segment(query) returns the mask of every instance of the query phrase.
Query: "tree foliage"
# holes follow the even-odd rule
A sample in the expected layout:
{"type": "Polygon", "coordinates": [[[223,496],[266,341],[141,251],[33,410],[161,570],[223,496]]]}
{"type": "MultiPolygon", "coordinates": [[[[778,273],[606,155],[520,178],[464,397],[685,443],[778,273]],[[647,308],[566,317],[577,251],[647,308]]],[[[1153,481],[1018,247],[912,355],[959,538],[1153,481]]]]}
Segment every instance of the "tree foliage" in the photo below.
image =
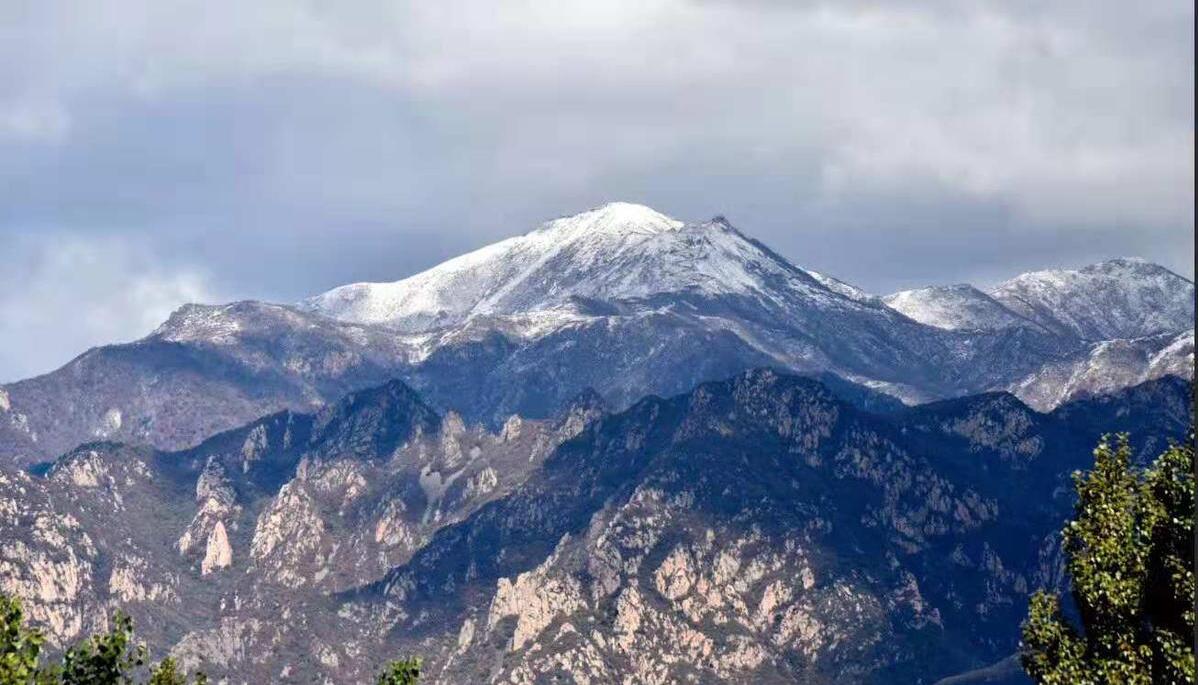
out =
{"type": "Polygon", "coordinates": [[[106,685],[124,685],[133,683],[133,673],[146,663],[146,648],[134,640],[132,618],[119,611],[112,617],[112,626],[108,632],[96,635],[67,650],[64,656],[61,672],[61,682],[65,685],[85,685],[102,682],[106,685]]]}
{"type": "Polygon", "coordinates": [[[50,675],[39,666],[39,659],[44,638],[39,631],[26,629],[22,624],[23,612],[19,600],[0,595],[0,685],[52,682],[50,675]]]}
{"type": "MultiPolygon", "coordinates": [[[[23,626],[23,611],[18,600],[0,594],[0,685],[124,685],[138,682],[138,677],[144,673],[147,662],[147,648],[135,639],[132,619],[122,612],[115,612],[108,631],[91,637],[68,649],[58,664],[42,664],[44,638],[40,632],[23,626]]],[[[202,673],[196,673],[192,682],[180,672],[175,661],[169,657],[149,669],[148,685],[205,685],[208,681],[202,673]]]]}
{"type": "MultiPolygon", "coordinates": [[[[189,681],[185,673],[180,671],[176,661],[171,657],[165,657],[153,670],[147,685],[188,685],[189,681]]],[[[208,681],[206,675],[201,672],[196,672],[193,681],[194,685],[207,685],[208,681]]]]}
{"type": "MultiPolygon", "coordinates": [[[[136,641],[131,617],[119,611],[113,616],[110,629],[106,632],[92,636],[67,650],[59,664],[45,665],[41,661],[44,636],[37,630],[24,626],[20,601],[0,594],[0,685],[125,685],[139,682],[138,677],[146,673],[147,651],[144,645],[136,641]]],[[[149,678],[141,681],[148,685],[207,685],[209,679],[201,672],[196,672],[191,680],[180,668],[176,660],[169,656],[148,669],[149,678]]],[[[421,670],[420,658],[411,657],[389,662],[377,678],[376,685],[417,685],[421,670]]]]}
{"type": "Polygon", "coordinates": [[[1066,617],[1060,596],[1042,591],[1033,596],[1023,631],[1023,667],[1036,682],[1051,685],[1194,683],[1195,659],[1190,642],[1194,635],[1194,547],[1195,501],[1193,434],[1188,444],[1171,446],[1146,471],[1132,467],[1128,436],[1105,437],[1095,451],[1095,466],[1090,472],[1073,474],[1078,496],[1074,520],[1063,530],[1062,538],[1071,584],[1072,607],[1081,623],[1080,627],[1066,617]]]}
{"type": "Polygon", "coordinates": [[[421,663],[419,659],[413,657],[389,662],[376,679],[376,685],[417,685],[421,670],[421,663]]]}

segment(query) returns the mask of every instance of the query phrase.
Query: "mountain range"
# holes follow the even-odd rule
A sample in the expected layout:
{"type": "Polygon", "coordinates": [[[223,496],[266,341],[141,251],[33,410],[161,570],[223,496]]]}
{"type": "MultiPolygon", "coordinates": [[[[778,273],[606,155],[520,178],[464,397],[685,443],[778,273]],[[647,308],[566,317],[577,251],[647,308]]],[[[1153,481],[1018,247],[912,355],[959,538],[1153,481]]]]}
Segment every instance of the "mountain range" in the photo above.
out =
{"type": "Polygon", "coordinates": [[[1194,287],[1189,280],[1143,260],[1117,259],[1072,270],[1031,272],[984,290],[964,283],[875,295],[825,273],[797,267],[721,218],[686,224],[639,205],[614,203],[555,221],[396,282],[348,284],[293,304],[186,304],[141,340],[91,349],[55,372],[0,386],[0,593],[20,596],[55,651],[102,627],[117,607],[130,612],[151,648],[225,682],[365,682],[389,658],[419,654],[432,683],[846,683],[1023,682],[1014,656],[1030,593],[1065,583],[1058,532],[1073,508],[1072,472],[1086,467],[1101,435],[1127,430],[1142,463],[1192,428],[1194,287]]]}
{"type": "Polygon", "coordinates": [[[1138,459],[1147,460],[1189,426],[1191,384],[1171,376],[1041,413],[1001,391],[876,414],[858,409],[815,380],[756,369],[667,399],[649,397],[616,414],[587,392],[550,420],[511,419],[494,432],[436,412],[400,380],[354,393],[313,413],[279,412],[175,452],[109,442],[83,444],[35,473],[0,467],[0,590],[23,597],[28,614],[58,648],[99,627],[116,606],[129,611],[152,648],[228,682],[364,682],[388,657],[421,654],[430,683],[543,682],[923,683],[1011,661],[1029,594],[1039,587],[1060,587],[1063,570],[1056,532],[1072,508],[1071,472],[1088,464],[1090,450],[1104,431],[1131,431],[1138,459]]]}
{"type": "Polygon", "coordinates": [[[756,367],[848,381],[843,387],[865,388],[912,403],[1008,389],[1036,409],[1047,410],[1078,396],[1107,392],[1169,374],[1193,377],[1194,283],[1157,265],[1123,258],[1079,269],[1023,274],[985,293],[969,286],[935,287],[878,297],[828,275],[799,268],[720,218],[689,225],[639,205],[614,203],[558,220],[393,283],[360,283],[343,286],[292,305],[251,302],[184,306],[141,341],[91,349],[53,373],[0,386],[0,460],[26,465],[51,459],[87,440],[110,439],[178,450],[277,410],[312,412],[349,392],[400,377],[436,408],[497,429],[510,416],[550,418],[582,391],[594,390],[614,409],[624,409],[646,395],[669,396],[756,367]]]}

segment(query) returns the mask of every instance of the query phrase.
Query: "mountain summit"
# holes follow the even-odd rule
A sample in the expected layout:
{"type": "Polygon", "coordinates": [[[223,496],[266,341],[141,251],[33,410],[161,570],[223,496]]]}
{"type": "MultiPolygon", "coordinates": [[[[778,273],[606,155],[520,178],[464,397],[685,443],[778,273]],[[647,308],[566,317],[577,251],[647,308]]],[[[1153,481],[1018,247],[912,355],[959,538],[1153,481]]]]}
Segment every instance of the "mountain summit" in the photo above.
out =
{"type": "Polygon", "coordinates": [[[689,293],[716,296],[728,294],[746,295],[778,302],[798,296],[806,299],[838,297],[809,275],[738,232],[724,218],[688,225],[642,205],[614,202],[575,215],[550,221],[533,231],[468,253],[408,278],[390,283],[356,283],[340,287],[301,302],[301,308],[346,321],[384,325],[409,334],[463,323],[477,317],[561,310],[579,299],[617,302],[649,298],[667,293],[689,293]]]}

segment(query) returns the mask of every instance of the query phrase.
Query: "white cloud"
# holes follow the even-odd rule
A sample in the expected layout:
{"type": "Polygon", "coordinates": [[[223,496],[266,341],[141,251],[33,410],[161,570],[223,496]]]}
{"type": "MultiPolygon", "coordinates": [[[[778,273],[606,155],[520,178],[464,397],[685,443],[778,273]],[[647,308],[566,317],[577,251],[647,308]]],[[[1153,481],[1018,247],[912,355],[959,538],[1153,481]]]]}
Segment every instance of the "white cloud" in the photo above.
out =
{"type": "Polygon", "coordinates": [[[174,309],[183,303],[213,301],[214,294],[202,272],[189,268],[173,268],[149,253],[117,241],[57,234],[47,241],[25,241],[6,253],[2,269],[10,276],[0,298],[0,368],[8,381],[52,370],[90,346],[138,339],[151,331],[174,309]]]}

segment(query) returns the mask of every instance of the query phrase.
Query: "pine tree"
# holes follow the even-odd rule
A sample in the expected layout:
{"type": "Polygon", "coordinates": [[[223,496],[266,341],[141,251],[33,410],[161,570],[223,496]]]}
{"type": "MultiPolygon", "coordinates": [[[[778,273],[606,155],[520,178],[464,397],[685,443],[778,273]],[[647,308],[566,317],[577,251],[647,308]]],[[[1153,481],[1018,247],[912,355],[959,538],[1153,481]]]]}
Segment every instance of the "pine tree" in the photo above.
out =
{"type": "Polygon", "coordinates": [[[1023,631],[1023,667],[1036,682],[1048,685],[1194,683],[1196,662],[1189,643],[1194,634],[1194,456],[1191,444],[1170,446],[1145,473],[1133,467],[1127,435],[1121,435],[1113,445],[1105,437],[1095,451],[1095,466],[1091,471],[1074,475],[1078,496],[1074,520],[1068,524],[1062,534],[1071,586],[1071,597],[1081,624],[1080,628],[1065,618],[1060,597],[1042,591],[1033,596],[1023,631]]]}

